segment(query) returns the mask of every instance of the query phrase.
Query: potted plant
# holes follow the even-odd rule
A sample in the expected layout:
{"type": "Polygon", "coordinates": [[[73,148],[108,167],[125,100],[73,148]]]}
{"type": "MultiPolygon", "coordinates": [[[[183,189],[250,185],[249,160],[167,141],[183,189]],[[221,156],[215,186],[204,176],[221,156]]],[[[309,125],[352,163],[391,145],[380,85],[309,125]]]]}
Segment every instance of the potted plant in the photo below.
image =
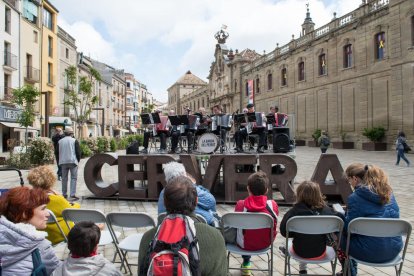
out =
{"type": "Polygon", "coordinates": [[[367,137],[370,141],[371,142],[368,142],[362,143],[362,148],[363,150],[374,151],[385,151],[387,147],[387,143],[381,142],[385,136],[385,130],[382,126],[378,127],[365,128],[362,134],[367,137]]]}
{"type": "Polygon", "coordinates": [[[318,145],[318,140],[321,135],[321,129],[316,129],[312,135],[313,140],[309,141],[307,141],[307,145],[310,147],[317,147],[318,145]]]}
{"type": "Polygon", "coordinates": [[[347,136],[347,133],[342,131],[340,134],[341,140],[342,141],[339,141],[333,142],[333,148],[342,149],[353,149],[354,147],[354,142],[345,141],[347,136]]]}

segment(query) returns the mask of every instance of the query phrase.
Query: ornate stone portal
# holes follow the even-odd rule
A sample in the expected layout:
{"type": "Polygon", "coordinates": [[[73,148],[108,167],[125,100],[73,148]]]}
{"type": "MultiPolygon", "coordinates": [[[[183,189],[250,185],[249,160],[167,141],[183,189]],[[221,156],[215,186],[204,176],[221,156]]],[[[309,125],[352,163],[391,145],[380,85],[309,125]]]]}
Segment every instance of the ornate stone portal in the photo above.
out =
{"type": "MultiPolygon", "coordinates": [[[[248,154],[240,155],[211,155],[203,174],[195,155],[180,155],[179,161],[171,155],[118,155],[105,153],[92,156],[86,163],[84,173],[85,182],[89,190],[97,197],[113,197],[120,199],[157,200],[165,183],[162,165],[175,160],[183,163],[188,173],[195,177],[197,182],[211,191],[219,202],[234,202],[247,196],[246,184],[248,176],[253,172],[256,165],[269,176],[270,182],[275,189],[280,192],[283,199],[276,201],[283,204],[294,204],[294,189],[292,183],[297,173],[297,165],[294,159],[284,154],[270,154],[254,155],[248,154]],[[104,164],[112,165],[118,165],[118,183],[104,183],[101,173],[102,168],[104,164]],[[141,184],[137,188],[136,181],[141,184]]],[[[348,195],[352,192],[350,186],[343,176],[343,170],[338,158],[335,154],[322,154],[311,179],[319,184],[323,193],[329,197],[333,197],[337,201],[346,203],[348,195]],[[329,182],[325,182],[330,171],[334,180],[329,182]]],[[[273,198],[273,191],[269,189],[269,198],[273,198]]]]}

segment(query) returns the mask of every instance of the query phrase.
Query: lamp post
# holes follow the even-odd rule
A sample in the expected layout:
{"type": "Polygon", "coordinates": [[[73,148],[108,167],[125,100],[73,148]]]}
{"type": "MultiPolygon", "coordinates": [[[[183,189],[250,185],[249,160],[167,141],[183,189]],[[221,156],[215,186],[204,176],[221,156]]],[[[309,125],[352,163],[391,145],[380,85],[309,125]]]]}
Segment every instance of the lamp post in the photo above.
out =
{"type": "Polygon", "coordinates": [[[102,123],[101,130],[102,136],[104,136],[105,126],[105,112],[103,107],[99,107],[95,108],[92,108],[92,110],[97,110],[102,111],[102,123]]]}

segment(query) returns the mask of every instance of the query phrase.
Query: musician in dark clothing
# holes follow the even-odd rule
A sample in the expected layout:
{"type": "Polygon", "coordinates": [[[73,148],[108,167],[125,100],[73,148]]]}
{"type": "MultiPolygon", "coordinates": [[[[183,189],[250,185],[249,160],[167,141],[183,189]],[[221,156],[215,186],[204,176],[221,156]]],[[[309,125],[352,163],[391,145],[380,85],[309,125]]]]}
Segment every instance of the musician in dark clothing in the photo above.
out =
{"type": "Polygon", "coordinates": [[[227,134],[228,128],[220,126],[217,123],[217,118],[224,113],[222,113],[222,106],[220,105],[215,105],[214,107],[213,105],[214,120],[216,120],[216,129],[212,131],[215,135],[219,136],[220,140],[220,153],[222,153],[224,152],[227,134]]]}
{"type": "Polygon", "coordinates": [[[63,138],[66,135],[64,135],[61,127],[56,127],[56,133],[53,135],[52,140],[54,148],[54,152],[56,160],[58,166],[57,177],[58,175],[58,180],[61,180],[62,176],[62,169],[60,165],[59,164],[59,155],[58,151],[59,143],[58,145],[59,140],[63,138]]]}
{"type": "MultiPolygon", "coordinates": [[[[149,131],[144,132],[144,138],[143,145],[144,149],[140,152],[146,154],[148,153],[148,149],[149,139],[151,137],[159,137],[160,139],[160,148],[159,153],[166,153],[166,145],[167,131],[163,129],[159,129],[162,127],[162,122],[158,124],[152,125],[152,129],[149,129],[149,131]],[[155,136],[154,133],[154,127],[155,129],[155,136]]],[[[161,116],[161,110],[156,110],[155,113],[157,113],[161,116]]]]}
{"type": "MultiPolygon", "coordinates": [[[[170,119],[169,121],[168,119],[167,126],[170,130],[171,144],[171,148],[169,152],[167,153],[171,154],[175,154],[177,149],[178,143],[181,136],[180,126],[175,125],[171,125],[170,119]]],[[[169,112],[169,116],[173,116],[175,115],[175,111],[174,110],[170,110],[169,112]]]]}
{"type": "MultiPolygon", "coordinates": [[[[266,135],[265,130],[266,128],[261,125],[259,127],[255,122],[251,122],[245,127],[247,128],[242,128],[235,132],[236,147],[236,151],[239,153],[244,152],[243,147],[243,142],[248,135],[251,134],[257,134],[259,137],[259,143],[257,148],[257,152],[260,153],[264,153],[263,148],[265,147],[266,143],[266,135]],[[249,133],[249,128],[253,129],[251,133],[249,133]]],[[[248,109],[248,113],[255,113],[254,104],[249,103],[246,107],[248,109]]],[[[266,120],[263,114],[262,116],[262,120],[266,120]]]]}

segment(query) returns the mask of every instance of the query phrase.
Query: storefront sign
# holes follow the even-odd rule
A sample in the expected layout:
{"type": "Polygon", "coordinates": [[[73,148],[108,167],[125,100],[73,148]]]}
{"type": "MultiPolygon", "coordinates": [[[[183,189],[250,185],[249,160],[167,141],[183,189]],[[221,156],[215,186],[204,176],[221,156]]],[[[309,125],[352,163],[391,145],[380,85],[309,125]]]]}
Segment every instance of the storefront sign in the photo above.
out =
{"type": "Polygon", "coordinates": [[[22,111],[18,109],[9,108],[0,106],[0,121],[16,122],[18,118],[22,111]]]}

